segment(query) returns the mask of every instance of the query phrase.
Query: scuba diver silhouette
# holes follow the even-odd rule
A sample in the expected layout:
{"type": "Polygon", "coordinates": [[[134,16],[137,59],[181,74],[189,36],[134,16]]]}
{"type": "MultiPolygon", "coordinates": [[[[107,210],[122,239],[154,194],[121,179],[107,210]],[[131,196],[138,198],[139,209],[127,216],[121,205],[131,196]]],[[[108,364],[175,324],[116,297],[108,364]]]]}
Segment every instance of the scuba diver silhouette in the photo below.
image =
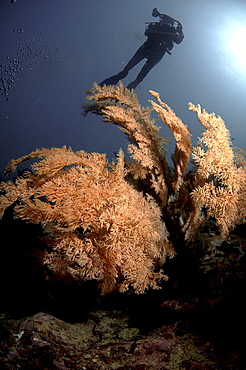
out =
{"type": "Polygon", "coordinates": [[[127,86],[128,89],[135,89],[138,84],[142,81],[149,72],[163,57],[165,53],[171,54],[171,50],[173,49],[174,43],[179,44],[181,43],[184,37],[182,26],[180,22],[165,14],[161,14],[155,7],[152,12],[152,17],[159,17],[159,22],[146,22],[147,26],[145,32],[147,39],[144,43],[136,52],[132,58],[121,72],[104,80],[100,84],[101,86],[106,85],[115,85],[120,80],[126,77],[129,71],[142,60],[145,58],[148,59],[137,76],[136,79],[127,86]]]}

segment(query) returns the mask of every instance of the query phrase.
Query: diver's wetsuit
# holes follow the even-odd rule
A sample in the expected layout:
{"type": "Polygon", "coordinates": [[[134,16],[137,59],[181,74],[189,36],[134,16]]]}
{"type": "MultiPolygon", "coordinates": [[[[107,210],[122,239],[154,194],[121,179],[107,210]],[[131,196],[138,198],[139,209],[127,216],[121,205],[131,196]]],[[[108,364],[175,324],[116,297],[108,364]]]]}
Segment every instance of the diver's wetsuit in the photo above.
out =
{"type": "Polygon", "coordinates": [[[166,52],[170,54],[175,42],[177,44],[181,43],[184,37],[181,24],[177,21],[167,15],[163,14],[159,14],[160,18],[160,22],[150,23],[146,30],[144,35],[148,37],[146,41],[137,51],[122,71],[116,75],[110,77],[101,82],[100,85],[103,86],[104,84],[109,85],[115,85],[120,80],[126,77],[129,71],[137,64],[143,59],[146,58],[147,60],[140,72],[137,76],[136,79],[127,86],[130,89],[135,89],[137,85],[141,82],[148,73],[162,58],[166,52]],[[175,22],[177,23],[177,27],[173,27],[175,22]]]}

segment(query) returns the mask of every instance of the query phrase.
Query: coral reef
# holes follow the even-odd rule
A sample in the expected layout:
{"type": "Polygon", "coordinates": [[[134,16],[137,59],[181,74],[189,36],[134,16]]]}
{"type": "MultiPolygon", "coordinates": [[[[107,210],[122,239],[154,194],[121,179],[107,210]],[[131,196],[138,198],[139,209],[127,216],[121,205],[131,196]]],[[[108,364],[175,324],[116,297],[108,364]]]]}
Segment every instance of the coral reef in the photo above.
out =
{"type": "Polygon", "coordinates": [[[111,163],[107,162],[106,155],[97,153],[75,152],[65,147],[61,148],[40,149],[9,163],[6,169],[6,175],[16,168],[18,164],[29,159],[40,158],[38,162],[31,165],[31,171],[26,172],[15,180],[1,183],[0,213],[1,217],[10,205],[14,205],[14,217],[34,223],[42,225],[47,248],[39,257],[42,263],[52,274],[81,281],[96,279],[102,294],[109,293],[115,290],[124,291],[131,289],[140,294],[148,288],[158,289],[160,280],[168,278],[161,269],[167,257],[172,257],[176,254],[172,245],[177,234],[188,244],[196,239],[199,228],[209,219],[215,219],[219,234],[223,240],[236,225],[245,221],[246,206],[245,202],[246,182],[246,175],[242,153],[234,154],[229,137],[229,133],[222,119],[190,103],[188,108],[195,111],[205,129],[195,148],[191,145],[191,135],[188,128],[175,114],[169,106],[161,101],[159,94],[149,91],[156,101],[150,101],[151,107],[141,107],[136,94],[125,88],[121,82],[118,87],[94,85],[93,89],[89,91],[88,102],[84,106],[84,113],[94,113],[102,116],[104,120],[118,125],[130,141],[128,148],[132,161],[125,161],[124,154],[120,149],[117,159],[111,163]],[[176,144],[175,152],[172,157],[174,166],[170,167],[165,156],[167,139],[159,136],[160,129],[151,115],[153,109],[173,133],[176,144]],[[194,162],[193,171],[187,170],[192,157],[194,162]]]}
{"type": "Polygon", "coordinates": [[[174,324],[157,329],[147,337],[141,335],[138,328],[129,326],[127,318],[117,311],[112,312],[96,311],[91,314],[87,322],[73,324],[67,323],[52,316],[41,312],[24,320],[14,323],[6,320],[5,325],[6,335],[4,348],[0,351],[0,363],[4,369],[11,368],[24,368],[30,364],[33,368],[66,369],[72,368],[77,369],[158,369],[200,369],[204,370],[225,369],[225,360],[218,367],[218,361],[215,356],[210,354],[210,344],[200,343],[196,337],[186,333],[180,325],[174,324]]]}
{"type": "Polygon", "coordinates": [[[101,87],[95,84],[88,99],[94,103],[85,105],[85,113],[91,112],[101,115],[105,120],[118,125],[133,144],[128,145],[128,150],[134,160],[128,167],[134,178],[140,178],[150,184],[155,193],[164,214],[169,220],[173,217],[171,209],[175,208],[176,216],[180,221],[180,225],[187,241],[193,238],[199,226],[210,217],[214,217],[220,232],[223,237],[227,236],[237,224],[245,221],[246,204],[244,200],[246,188],[245,167],[243,163],[243,151],[240,152],[241,157],[240,166],[238,161],[239,153],[235,156],[230,139],[230,134],[221,117],[214,114],[209,114],[198,105],[189,104],[189,109],[196,112],[199,120],[205,129],[195,148],[192,147],[189,129],[167,104],[162,102],[158,93],[150,91],[151,95],[155,97],[158,103],[150,100],[152,106],[162,120],[173,133],[176,144],[175,152],[172,157],[174,165],[173,170],[169,167],[165,158],[165,151],[162,144],[164,140],[148,131],[153,129],[156,135],[160,130],[155,125],[155,121],[150,119],[151,109],[141,107],[135,94],[124,88],[123,83],[118,87],[109,86],[101,87]],[[194,166],[193,170],[187,172],[189,161],[193,158],[194,166]]]}
{"type": "Polygon", "coordinates": [[[37,157],[45,159],[32,165],[32,172],[28,172],[14,183],[10,182],[2,183],[2,190],[6,191],[6,195],[2,197],[1,206],[3,210],[18,199],[20,203],[15,206],[15,216],[33,223],[41,223],[44,229],[46,243],[53,248],[42,256],[42,262],[57,274],[82,280],[95,279],[99,281],[102,293],[107,293],[117,289],[124,291],[131,285],[136,292],[143,292],[149,285],[157,289],[157,281],[166,277],[160,272],[154,272],[154,265],[163,265],[166,255],[173,256],[174,253],[167,239],[168,234],[164,224],[161,220],[161,211],[154,199],[150,196],[143,197],[141,193],[134,189],[125,178],[124,158],[123,151],[119,152],[118,159],[115,163],[109,164],[104,154],[95,153],[89,154],[83,151],[75,152],[64,147],[37,150],[17,162],[13,161],[8,168],[15,166],[18,162],[37,157]]]}

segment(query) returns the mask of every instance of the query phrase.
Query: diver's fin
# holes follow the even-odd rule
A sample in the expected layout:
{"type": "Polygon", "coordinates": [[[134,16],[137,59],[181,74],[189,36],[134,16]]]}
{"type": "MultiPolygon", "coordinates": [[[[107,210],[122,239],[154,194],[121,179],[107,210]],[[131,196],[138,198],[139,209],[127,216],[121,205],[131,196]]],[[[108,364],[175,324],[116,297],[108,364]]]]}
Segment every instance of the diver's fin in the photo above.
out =
{"type": "Polygon", "coordinates": [[[107,85],[116,85],[119,81],[120,80],[126,77],[128,73],[127,71],[123,71],[121,72],[116,75],[110,77],[104,80],[99,84],[100,86],[107,85]]]}

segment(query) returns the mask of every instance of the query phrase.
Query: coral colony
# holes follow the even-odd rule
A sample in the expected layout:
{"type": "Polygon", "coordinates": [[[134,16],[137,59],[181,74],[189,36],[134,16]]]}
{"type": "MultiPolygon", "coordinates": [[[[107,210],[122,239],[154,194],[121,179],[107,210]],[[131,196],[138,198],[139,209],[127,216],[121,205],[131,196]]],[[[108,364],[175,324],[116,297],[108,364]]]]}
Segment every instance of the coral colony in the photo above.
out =
{"type": "Polygon", "coordinates": [[[16,168],[18,164],[29,159],[38,158],[37,162],[31,165],[31,171],[27,171],[15,180],[1,183],[0,215],[2,216],[7,208],[14,203],[14,217],[34,223],[42,225],[47,248],[42,257],[42,262],[51,273],[81,281],[96,279],[102,295],[117,290],[123,292],[130,289],[140,294],[148,288],[158,289],[160,281],[167,278],[162,269],[166,258],[174,258],[173,235],[178,233],[184,243],[192,243],[197,237],[197,231],[207,220],[212,218],[216,224],[221,237],[226,238],[236,225],[245,221],[246,205],[246,176],[243,152],[232,150],[229,133],[222,119],[190,103],[188,108],[195,112],[204,129],[196,147],[192,147],[190,130],[175,114],[170,107],[161,101],[159,94],[149,91],[155,101],[150,100],[151,107],[141,107],[136,94],[125,88],[121,82],[119,86],[100,86],[96,84],[89,92],[88,101],[84,106],[84,113],[94,113],[102,116],[104,120],[118,125],[130,141],[128,148],[132,161],[125,161],[123,150],[119,151],[118,156],[112,163],[108,162],[105,154],[87,153],[83,150],[75,152],[70,148],[37,149],[31,153],[16,160],[11,160],[6,169],[6,175],[16,168]],[[172,168],[168,165],[165,147],[167,140],[159,136],[159,129],[151,115],[153,109],[172,132],[176,143],[172,168]],[[188,171],[188,165],[193,158],[193,169],[188,171]]]}

